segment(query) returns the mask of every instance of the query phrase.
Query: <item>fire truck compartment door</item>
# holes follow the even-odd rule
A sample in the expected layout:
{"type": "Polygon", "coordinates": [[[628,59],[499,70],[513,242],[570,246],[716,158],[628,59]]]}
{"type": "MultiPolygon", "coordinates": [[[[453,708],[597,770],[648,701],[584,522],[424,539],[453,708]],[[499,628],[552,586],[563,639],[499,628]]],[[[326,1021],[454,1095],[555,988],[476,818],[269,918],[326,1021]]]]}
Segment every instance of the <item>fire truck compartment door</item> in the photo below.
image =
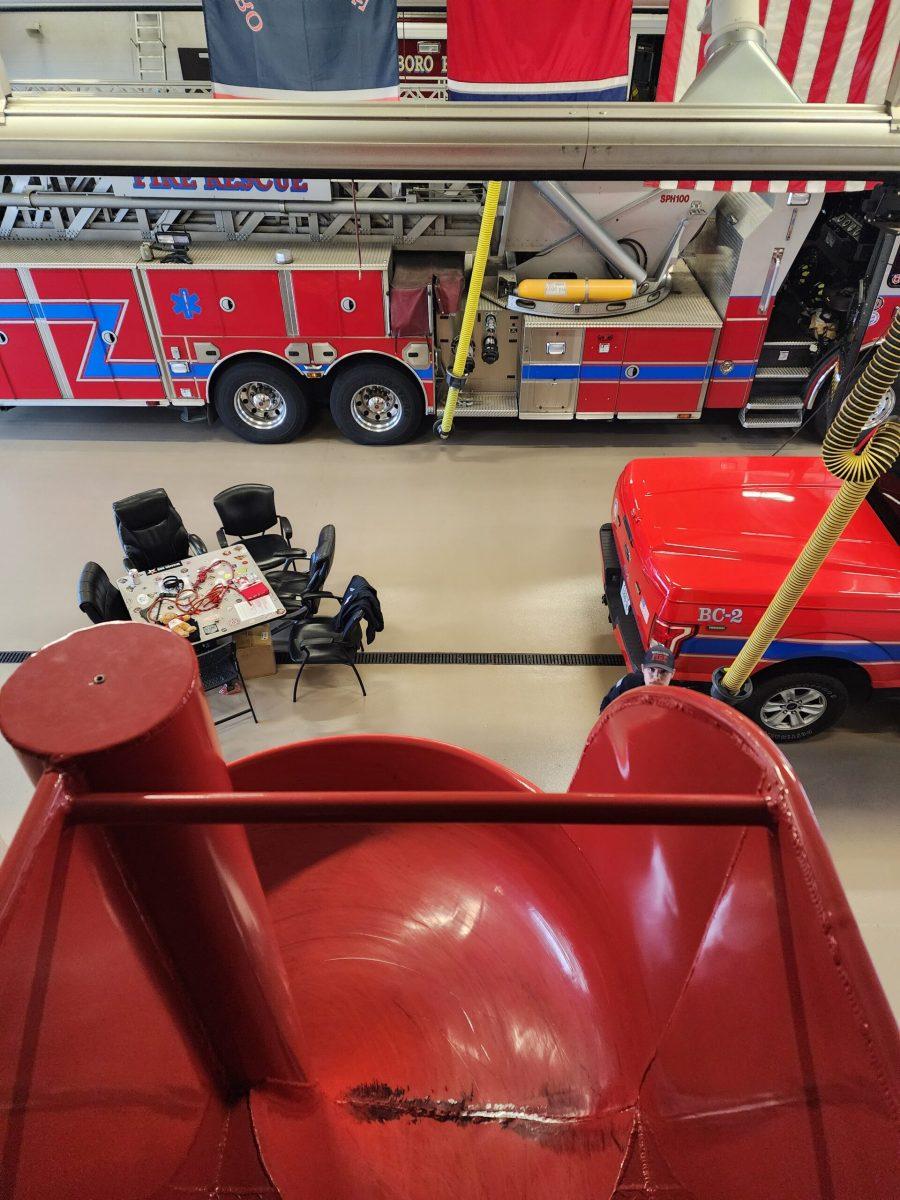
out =
{"type": "Polygon", "coordinates": [[[617,403],[617,414],[662,414],[694,413],[699,410],[711,368],[711,356],[714,328],[693,326],[661,328],[640,327],[627,330],[617,403]]]}
{"type": "Polygon", "coordinates": [[[520,369],[519,411],[521,416],[574,416],[577,402],[584,335],[584,328],[557,326],[540,318],[525,318],[520,369]]]}
{"type": "Polygon", "coordinates": [[[30,271],[39,317],[46,321],[72,397],[76,400],[114,403],[121,400],[166,400],[162,373],[153,348],[131,267],[63,267],[58,268],[34,268],[30,271]]]}
{"type": "Polygon", "coordinates": [[[616,409],[622,361],[626,337],[625,328],[604,326],[585,329],[583,360],[581,368],[577,408],[577,416],[587,418],[613,417],[616,409]]]}
{"type": "Polygon", "coordinates": [[[387,330],[386,303],[384,274],[381,269],[355,270],[305,270],[292,272],[291,279],[296,310],[299,336],[316,340],[324,340],[336,337],[385,337],[387,330]]]}
{"type": "Polygon", "coordinates": [[[16,270],[10,268],[0,270],[0,397],[3,401],[14,400],[46,400],[59,399],[61,394],[30,305],[27,300],[16,270]]]}
{"type": "Polygon", "coordinates": [[[161,332],[164,338],[175,336],[206,342],[222,337],[247,338],[271,337],[282,338],[288,333],[277,271],[227,269],[205,270],[188,267],[158,267],[148,269],[147,274],[161,332]]]}

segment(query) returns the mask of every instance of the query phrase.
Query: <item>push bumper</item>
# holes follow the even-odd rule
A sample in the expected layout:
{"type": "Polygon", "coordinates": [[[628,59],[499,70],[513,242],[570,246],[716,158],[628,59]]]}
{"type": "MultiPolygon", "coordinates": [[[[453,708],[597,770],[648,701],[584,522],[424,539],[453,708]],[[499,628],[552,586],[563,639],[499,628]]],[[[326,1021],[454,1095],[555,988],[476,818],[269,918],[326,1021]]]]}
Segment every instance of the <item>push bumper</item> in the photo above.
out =
{"type": "Polygon", "coordinates": [[[612,525],[607,523],[600,528],[600,542],[604,568],[603,601],[608,610],[609,618],[631,670],[639,670],[645,651],[633,612],[626,612],[621,597],[621,590],[624,576],[614,537],[612,525]]]}

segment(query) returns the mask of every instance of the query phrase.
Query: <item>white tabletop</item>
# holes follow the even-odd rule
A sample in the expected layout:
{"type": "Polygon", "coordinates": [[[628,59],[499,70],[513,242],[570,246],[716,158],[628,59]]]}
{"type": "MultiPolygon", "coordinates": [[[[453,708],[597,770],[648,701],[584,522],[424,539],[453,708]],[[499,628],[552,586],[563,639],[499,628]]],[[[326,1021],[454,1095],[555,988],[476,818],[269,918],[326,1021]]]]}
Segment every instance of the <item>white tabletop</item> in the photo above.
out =
{"type": "Polygon", "coordinates": [[[170,620],[179,618],[196,623],[198,634],[190,639],[195,644],[231,635],[283,616],[286,611],[250,553],[243,544],[238,544],[199,555],[147,572],[136,572],[133,577],[124,577],[116,581],[132,620],[145,621],[167,627],[170,620]],[[215,585],[225,585],[216,605],[191,615],[190,609],[206,600],[210,603],[215,585]],[[265,586],[265,594],[253,599],[244,599],[242,588],[265,586]],[[179,591],[165,594],[162,582],[171,578],[183,584],[179,591]]]}

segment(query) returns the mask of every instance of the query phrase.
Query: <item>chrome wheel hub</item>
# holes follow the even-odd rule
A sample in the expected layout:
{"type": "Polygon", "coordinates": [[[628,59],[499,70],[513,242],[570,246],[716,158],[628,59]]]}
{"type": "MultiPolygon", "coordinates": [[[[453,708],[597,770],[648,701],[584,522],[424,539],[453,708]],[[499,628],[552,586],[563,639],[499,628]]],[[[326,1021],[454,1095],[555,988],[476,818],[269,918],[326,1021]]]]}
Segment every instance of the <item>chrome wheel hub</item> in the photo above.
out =
{"type": "Polygon", "coordinates": [[[351,396],[350,409],[354,421],[367,432],[384,433],[396,427],[403,415],[403,407],[399,396],[390,388],[381,384],[370,384],[359,389],[351,396]]]}
{"type": "Polygon", "coordinates": [[[878,426],[888,419],[894,411],[896,406],[896,394],[892,386],[885,393],[875,411],[863,427],[864,430],[869,430],[878,426]]]}
{"type": "Polygon", "coordinates": [[[772,695],[762,706],[760,712],[760,720],[766,728],[780,732],[787,732],[808,728],[823,716],[827,707],[827,700],[824,694],[815,687],[795,687],[784,689],[772,695]]]}
{"type": "Polygon", "coordinates": [[[287,411],[286,399],[279,390],[269,383],[252,381],[242,385],[235,394],[234,407],[237,414],[244,423],[258,429],[272,429],[281,424],[285,418],[287,411]]]}

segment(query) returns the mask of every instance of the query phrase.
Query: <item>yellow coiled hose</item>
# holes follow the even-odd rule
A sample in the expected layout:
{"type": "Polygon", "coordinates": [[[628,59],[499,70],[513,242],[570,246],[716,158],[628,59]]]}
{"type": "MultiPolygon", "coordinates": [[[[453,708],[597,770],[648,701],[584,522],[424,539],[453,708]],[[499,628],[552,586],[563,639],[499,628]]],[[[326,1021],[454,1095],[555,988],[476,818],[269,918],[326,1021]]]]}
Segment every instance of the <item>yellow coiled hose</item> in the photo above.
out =
{"type": "MultiPolygon", "coordinates": [[[[465,368],[483,283],[500,196],[501,182],[490,181],[487,186],[485,201],[463,318],[452,370],[453,377],[461,380],[465,374],[465,368]]],[[[461,384],[452,383],[449,388],[440,426],[435,430],[442,439],[448,437],[451,431],[461,384]]]]}
{"type": "Polygon", "coordinates": [[[843,483],[750,637],[733,662],[722,675],[719,686],[726,696],[741,694],[749,677],[878,478],[889,470],[900,455],[900,420],[891,418],[878,428],[861,449],[856,447],[866,423],[873,415],[888,389],[894,385],[900,373],[900,310],[895,311],[886,339],[871,358],[829,428],[823,444],[822,457],[827,469],[843,483]]]}

